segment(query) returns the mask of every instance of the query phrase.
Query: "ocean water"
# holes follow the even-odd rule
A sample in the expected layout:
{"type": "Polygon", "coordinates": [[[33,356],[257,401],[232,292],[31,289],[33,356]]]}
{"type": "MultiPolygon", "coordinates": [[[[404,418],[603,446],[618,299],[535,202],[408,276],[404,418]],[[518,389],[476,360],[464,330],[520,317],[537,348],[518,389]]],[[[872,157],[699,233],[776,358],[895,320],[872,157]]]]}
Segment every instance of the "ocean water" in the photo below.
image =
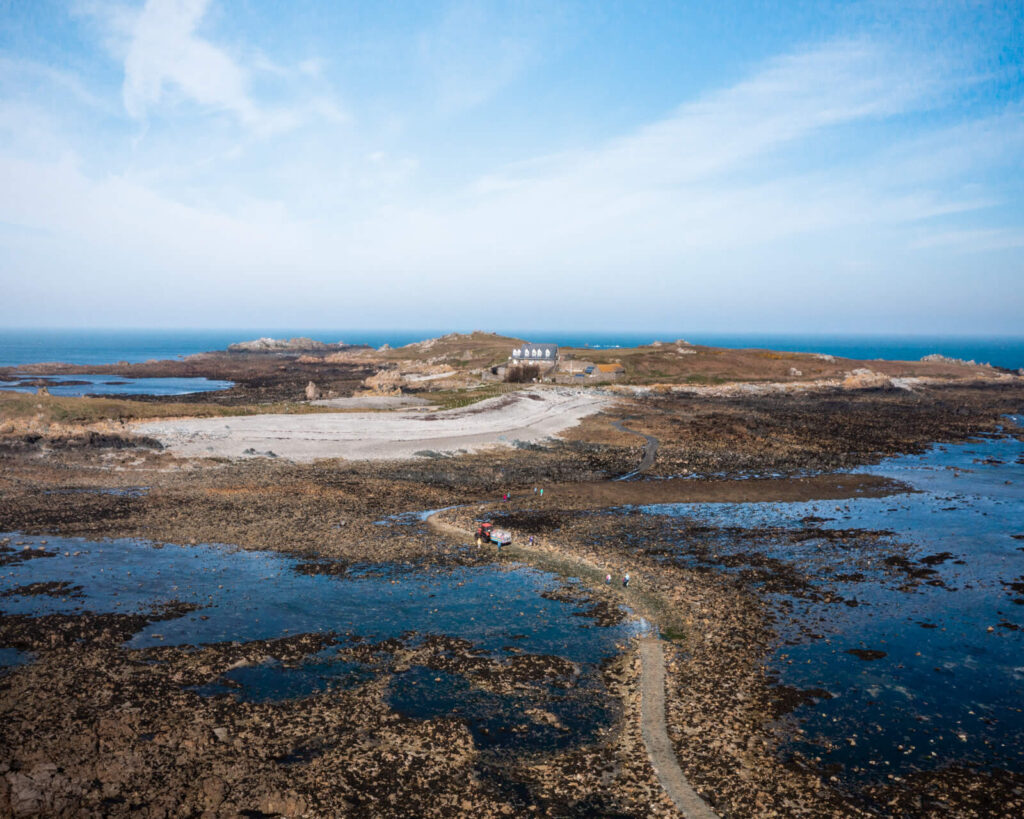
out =
{"type": "MultiPolygon", "coordinates": [[[[394,347],[444,334],[451,329],[389,330],[301,329],[260,328],[236,330],[213,329],[205,330],[0,330],[0,366],[59,361],[80,364],[109,364],[121,361],[134,363],[154,359],[160,360],[226,348],[231,343],[268,336],[277,338],[303,336],[329,343],[341,341],[378,347],[386,343],[394,347]]],[[[613,331],[531,332],[509,327],[498,329],[498,333],[567,346],[602,348],[627,347],[682,338],[695,344],[739,348],[765,348],[794,352],[818,352],[859,359],[916,360],[933,353],[1015,369],[1024,367],[1024,335],[1015,337],[770,334],[736,333],[691,333],[684,329],[643,332],[613,331]]]]}

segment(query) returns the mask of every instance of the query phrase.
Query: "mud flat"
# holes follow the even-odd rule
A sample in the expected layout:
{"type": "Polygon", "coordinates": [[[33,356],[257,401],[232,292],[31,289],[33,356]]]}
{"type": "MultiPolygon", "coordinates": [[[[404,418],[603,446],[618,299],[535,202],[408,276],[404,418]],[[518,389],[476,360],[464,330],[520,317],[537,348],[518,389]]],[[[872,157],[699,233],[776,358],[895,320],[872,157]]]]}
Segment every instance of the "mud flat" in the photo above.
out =
{"type": "Polygon", "coordinates": [[[580,419],[607,406],[610,400],[591,391],[554,389],[525,391],[493,398],[463,409],[395,415],[376,413],[328,413],[312,415],[268,415],[229,419],[194,419],[136,424],[133,428],[136,433],[159,441],[173,453],[183,456],[243,457],[248,454],[272,454],[295,461],[336,458],[351,460],[384,460],[409,458],[432,453],[468,452],[494,446],[531,443],[547,439],[578,423],[580,419]]]}

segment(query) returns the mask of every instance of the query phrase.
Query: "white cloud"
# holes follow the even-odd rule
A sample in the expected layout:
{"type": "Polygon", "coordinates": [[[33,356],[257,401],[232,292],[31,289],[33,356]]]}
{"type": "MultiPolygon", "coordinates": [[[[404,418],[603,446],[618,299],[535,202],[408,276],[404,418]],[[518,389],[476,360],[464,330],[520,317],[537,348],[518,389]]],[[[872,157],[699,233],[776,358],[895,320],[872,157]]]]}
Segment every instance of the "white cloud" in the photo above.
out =
{"type": "MultiPolygon", "coordinates": [[[[542,283],[552,306],[583,294],[598,311],[633,310],[645,304],[667,316],[675,303],[746,305],[747,315],[766,309],[785,316],[801,307],[786,301],[793,291],[819,311],[831,300],[872,307],[862,291],[874,285],[910,300],[921,277],[953,247],[1016,252],[1020,226],[987,226],[985,214],[1004,205],[1003,194],[985,175],[1024,152],[1024,134],[1019,109],[938,126],[917,122],[872,142],[860,143],[857,129],[887,120],[904,123],[931,106],[958,81],[941,62],[911,60],[864,41],[835,43],[774,60],[744,82],[708,94],[614,140],[502,168],[455,190],[409,183],[424,161],[400,144],[368,147],[369,139],[342,158],[332,135],[317,134],[296,151],[292,143],[269,140],[257,166],[238,156],[211,196],[203,189],[210,167],[187,168],[180,180],[157,187],[161,166],[91,178],[71,155],[57,161],[0,153],[0,187],[10,193],[0,203],[0,220],[46,232],[46,240],[26,234],[18,239],[19,264],[51,265],[55,273],[39,287],[59,279],[57,249],[68,247],[101,288],[124,287],[140,269],[155,277],[203,282],[228,304],[242,292],[271,309],[316,310],[322,325],[340,304],[353,311],[384,303],[405,315],[432,299],[456,311],[493,299],[534,312],[530,285],[542,283]],[[251,182],[258,171],[282,180],[274,198],[251,182]],[[592,285],[627,282],[605,301],[592,285]],[[857,154],[841,151],[847,143],[861,145],[857,154]]],[[[135,32],[132,47],[155,38],[164,50],[132,64],[133,103],[139,116],[166,102],[167,87],[249,124],[264,116],[248,91],[248,72],[195,33],[205,2],[172,6],[176,35],[135,32]],[[211,68],[226,59],[228,82],[199,90],[196,65],[211,68]],[[170,66],[174,53],[192,55],[193,67],[170,66]]],[[[345,117],[327,97],[288,109],[327,123],[345,117]]],[[[188,301],[167,287],[166,298],[187,311],[188,301]]]]}
{"type": "Polygon", "coordinates": [[[257,118],[256,108],[248,96],[246,74],[227,53],[195,35],[195,29],[207,10],[210,0],[148,0],[133,26],[132,38],[125,60],[125,74],[123,96],[126,109],[132,117],[144,118],[149,108],[163,101],[166,86],[173,85],[189,98],[205,106],[231,111],[244,121],[251,122],[257,118]]]}
{"type": "MultiPolygon", "coordinates": [[[[914,186],[895,162],[877,170],[871,164],[879,157],[832,161],[826,170],[817,170],[802,159],[801,147],[859,124],[927,107],[947,79],[943,66],[926,62],[905,75],[906,66],[885,50],[862,42],[841,42],[774,61],[751,79],[683,106],[664,119],[599,146],[518,165],[483,178],[456,196],[432,200],[385,224],[367,224],[360,230],[388,254],[414,247],[416,255],[452,265],[496,264],[503,269],[557,267],[641,261],[662,266],[696,249],[719,250],[844,226],[901,224],[990,205],[986,197],[940,194],[930,187],[914,186]],[[412,240],[386,243],[385,234],[412,240]]],[[[956,168],[935,169],[936,178],[948,177],[956,168]]],[[[963,137],[951,131],[946,141],[963,137]]]]}
{"type": "MultiPolygon", "coordinates": [[[[248,63],[198,34],[197,29],[207,12],[211,0],[147,0],[146,5],[129,25],[130,36],[124,59],[123,103],[128,114],[135,119],[145,119],[152,110],[175,101],[175,94],[211,112],[229,112],[242,125],[263,137],[287,132],[313,121],[323,120],[337,123],[347,119],[347,114],[337,102],[323,94],[307,99],[305,94],[297,93],[293,104],[285,107],[261,105],[252,88],[255,74],[272,75],[285,80],[308,76],[316,61],[306,60],[295,69],[280,65],[259,51],[252,52],[248,63]]],[[[123,13],[108,19],[111,26],[125,26],[123,13]]]]}

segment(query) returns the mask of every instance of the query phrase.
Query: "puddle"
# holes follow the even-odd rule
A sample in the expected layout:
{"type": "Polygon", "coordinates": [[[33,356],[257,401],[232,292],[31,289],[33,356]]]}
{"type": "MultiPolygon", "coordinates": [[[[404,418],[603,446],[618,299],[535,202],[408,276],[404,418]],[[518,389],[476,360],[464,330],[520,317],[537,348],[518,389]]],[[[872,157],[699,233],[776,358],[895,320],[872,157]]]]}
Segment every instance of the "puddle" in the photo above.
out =
{"type": "MultiPolygon", "coordinates": [[[[411,659],[393,670],[385,698],[403,715],[420,718],[450,714],[465,720],[482,747],[548,748],[582,741],[615,718],[616,702],[605,692],[598,672],[601,662],[619,653],[629,638],[647,629],[646,622],[629,616],[611,625],[596,622],[583,591],[566,593],[563,579],[531,569],[500,566],[429,568],[399,564],[334,565],[311,573],[309,564],[288,556],[209,545],[186,547],[128,539],[99,542],[50,536],[47,540],[48,559],[13,562],[0,575],[0,613],[13,615],[141,613],[175,601],[183,615],[146,624],[125,643],[128,649],[252,642],[306,634],[324,634],[326,647],[288,664],[269,656],[261,663],[237,667],[194,689],[201,694],[261,702],[308,696],[336,688],[351,688],[373,679],[404,651],[411,659]],[[363,649],[376,646],[382,659],[366,659],[372,650],[353,660],[354,646],[363,649]]],[[[31,550],[39,538],[17,536],[31,550]]]]}
{"type": "Polygon", "coordinates": [[[107,495],[121,497],[138,498],[143,497],[149,493],[149,487],[139,487],[110,488],[90,487],[72,487],[47,490],[42,494],[51,495],[98,494],[99,495],[107,495]]]}
{"type": "Polygon", "coordinates": [[[18,666],[26,664],[34,658],[30,653],[17,650],[13,648],[6,648],[0,647],[0,676],[11,669],[18,666]]]}
{"type": "Polygon", "coordinates": [[[385,526],[394,525],[413,525],[426,522],[428,518],[435,514],[455,509],[462,508],[462,505],[456,505],[434,509],[394,514],[374,522],[377,525],[385,526]]]}
{"type": "Polygon", "coordinates": [[[174,378],[170,377],[136,378],[107,375],[85,374],[67,375],[29,375],[9,380],[0,380],[0,390],[30,393],[35,393],[40,384],[44,384],[50,393],[57,396],[113,395],[178,395],[223,390],[231,388],[234,382],[196,377],[174,378]]]}
{"type": "Polygon", "coordinates": [[[1015,536],[1024,533],[1024,443],[1009,437],[988,437],[964,444],[934,446],[921,455],[892,458],[858,472],[897,478],[919,491],[893,497],[789,503],[648,505],[642,511],[666,516],[678,539],[662,553],[662,559],[744,575],[771,605],[782,644],[767,661],[769,673],[784,685],[803,690],[822,689],[832,696],[796,706],[791,715],[804,733],[783,751],[836,766],[850,782],[936,769],[950,763],[1021,769],[1024,765],[1024,684],[1024,591],[1024,555],[1015,536]]]}

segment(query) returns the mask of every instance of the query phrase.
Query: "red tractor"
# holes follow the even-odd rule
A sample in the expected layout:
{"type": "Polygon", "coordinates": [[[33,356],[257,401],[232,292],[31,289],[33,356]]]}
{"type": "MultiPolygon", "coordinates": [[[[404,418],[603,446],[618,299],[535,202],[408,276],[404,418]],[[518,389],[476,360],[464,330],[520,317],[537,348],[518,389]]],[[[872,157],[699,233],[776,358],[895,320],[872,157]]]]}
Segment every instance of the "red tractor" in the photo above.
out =
{"type": "Polygon", "coordinates": [[[477,546],[486,543],[493,543],[499,546],[506,545],[511,543],[512,537],[510,532],[500,529],[495,529],[492,523],[488,522],[479,522],[476,534],[477,546]]]}

